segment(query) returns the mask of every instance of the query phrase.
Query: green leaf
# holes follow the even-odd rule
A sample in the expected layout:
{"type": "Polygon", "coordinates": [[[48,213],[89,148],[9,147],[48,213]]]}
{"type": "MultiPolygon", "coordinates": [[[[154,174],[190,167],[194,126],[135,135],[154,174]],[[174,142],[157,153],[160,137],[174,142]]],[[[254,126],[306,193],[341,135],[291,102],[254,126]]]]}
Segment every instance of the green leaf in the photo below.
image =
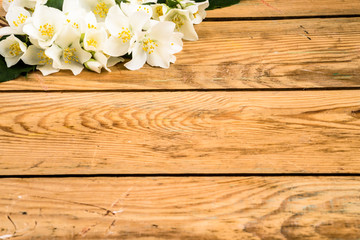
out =
{"type": "Polygon", "coordinates": [[[46,4],[44,5],[51,7],[61,10],[62,10],[63,2],[63,0],[48,0],[46,4]]]}
{"type": "MultiPolygon", "coordinates": [[[[206,9],[209,10],[210,10],[218,8],[222,8],[237,4],[241,1],[239,0],[209,0],[210,6],[206,9]]],[[[203,2],[200,0],[194,0],[197,2],[203,2]]]]}
{"type": "Polygon", "coordinates": [[[15,79],[21,75],[25,75],[30,72],[35,70],[37,66],[33,66],[27,65],[21,61],[15,65],[10,68],[7,67],[4,57],[0,56],[0,82],[3,82],[15,79]]]}
{"type": "Polygon", "coordinates": [[[122,3],[120,2],[125,2],[126,4],[127,0],[115,0],[116,4],[120,5],[122,3]]]}
{"type": "Polygon", "coordinates": [[[166,4],[171,8],[176,8],[176,6],[180,3],[176,0],[166,0],[166,4]]]}

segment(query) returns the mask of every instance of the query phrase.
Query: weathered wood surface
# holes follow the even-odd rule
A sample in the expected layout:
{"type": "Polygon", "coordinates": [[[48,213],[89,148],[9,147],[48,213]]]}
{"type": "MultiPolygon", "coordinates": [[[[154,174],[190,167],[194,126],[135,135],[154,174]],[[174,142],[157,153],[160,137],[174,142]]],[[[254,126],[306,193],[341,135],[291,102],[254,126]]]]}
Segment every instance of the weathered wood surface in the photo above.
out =
{"type": "Polygon", "coordinates": [[[248,174],[285,173],[328,173],[334,177],[183,177],[161,178],[157,177],[51,178],[0,178],[0,239],[212,239],[360,239],[360,177],[335,177],[339,173],[360,173],[360,90],[326,91],[326,88],[360,87],[359,64],[360,18],[347,16],[360,14],[360,2],[347,0],[242,0],[240,4],[230,8],[209,12],[210,21],[197,26],[200,42],[185,42],[183,52],[177,55],[178,61],[167,70],[146,67],[136,72],[127,71],[119,64],[112,73],[99,75],[87,71],[76,77],[64,72],[44,78],[38,72],[28,77],[0,84],[0,176],[75,174],[175,174],[244,173],[248,174]],[[229,18],[268,18],[268,21],[211,21],[225,16],[229,18]],[[319,88],[320,91],[276,91],[277,88],[294,89],[319,88]],[[172,89],[201,89],[204,91],[164,91],[172,89]],[[228,91],[229,88],[246,89],[260,91],[228,91]],[[272,17],[300,19],[272,21],[272,17]],[[60,90],[56,92],[30,92],[33,90],[60,90]],[[133,91],[140,90],[157,89],[162,91],[133,91]],[[330,15],[337,16],[333,18],[317,18],[330,15]]]}
{"type": "Polygon", "coordinates": [[[241,0],[239,4],[226,8],[208,11],[207,18],[251,18],[272,17],[317,16],[334,16],[360,14],[360,1],[354,0],[298,0],[241,0]]]}
{"type": "MultiPolygon", "coordinates": [[[[317,1],[309,0],[293,0],[290,2],[287,0],[242,0],[239,4],[228,8],[209,11],[207,14],[209,18],[240,17],[263,17],[286,16],[307,16],[330,15],[343,15],[360,14],[360,4],[358,1],[350,0],[321,0],[317,1]]],[[[1,6],[0,9],[0,15],[4,17],[5,12],[1,6]]],[[[2,3],[2,0],[0,0],[0,7],[2,3]]]]}
{"type": "Polygon", "coordinates": [[[162,69],[146,67],[138,71],[128,71],[120,64],[113,68],[113,72],[98,74],[86,71],[75,78],[70,72],[65,71],[43,78],[40,73],[30,74],[27,79],[22,78],[0,84],[0,91],[9,90],[67,90],[72,89],[83,90],[116,89],[190,89],[265,88],[305,88],[338,87],[360,87],[359,61],[360,18],[340,18],[338,19],[312,19],[269,21],[244,21],[224,22],[206,22],[197,26],[200,40],[196,42],[185,42],[183,51],[177,55],[178,61],[168,69],[162,69]]]}
{"type": "Polygon", "coordinates": [[[0,184],[1,191],[0,202],[0,237],[16,235],[16,239],[164,239],[204,240],[243,239],[343,239],[360,239],[360,178],[332,177],[327,178],[299,177],[250,178],[81,178],[59,179],[1,179],[0,184]]]}
{"type": "Polygon", "coordinates": [[[152,173],[317,173],[360,172],[360,90],[349,91],[231,92],[196,92],[90,93],[0,93],[0,175],[25,174],[152,173]]]}

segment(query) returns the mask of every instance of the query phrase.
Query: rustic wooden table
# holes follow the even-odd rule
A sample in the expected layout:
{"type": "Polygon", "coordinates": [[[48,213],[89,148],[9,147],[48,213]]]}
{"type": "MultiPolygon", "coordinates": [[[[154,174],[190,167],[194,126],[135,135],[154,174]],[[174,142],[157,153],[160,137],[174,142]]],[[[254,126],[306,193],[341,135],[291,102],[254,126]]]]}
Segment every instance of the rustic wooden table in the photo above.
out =
{"type": "Polygon", "coordinates": [[[360,239],[360,0],[242,0],[240,4],[229,8],[209,12],[207,21],[196,27],[200,38],[199,42],[186,42],[177,62],[168,70],[146,67],[136,72],[126,71],[122,65],[112,68],[113,72],[99,75],[87,71],[75,78],[65,71],[44,78],[38,73],[0,84],[0,239],[195,239],[360,239]]]}

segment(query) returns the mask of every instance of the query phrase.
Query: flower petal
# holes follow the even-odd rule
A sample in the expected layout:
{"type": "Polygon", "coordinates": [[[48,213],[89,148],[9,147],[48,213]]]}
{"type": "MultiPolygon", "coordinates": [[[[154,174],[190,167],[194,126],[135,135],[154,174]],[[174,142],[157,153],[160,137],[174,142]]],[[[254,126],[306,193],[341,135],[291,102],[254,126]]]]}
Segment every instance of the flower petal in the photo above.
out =
{"type": "Polygon", "coordinates": [[[132,59],[131,61],[127,62],[124,66],[130,70],[137,70],[141,68],[145,63],[147,59],[147,54],[145,53],[140,45],[141,44],[137,44],[140,46],[138,46],[133,50],[132,59]]]}
{"type": "Polygon", "coordinates": [[[119,6],[116,5],[111,8],[110,9],[108,13],[107,17],[105,21],[105,25],[108,30],[112,35],[116,35],[120,32],[122,31],[122,27],[126,27],[125,28],[129,27],[129,21],[128,17],[124,15],[119,6]]]}
{"type": "Polygon", "coordinates": [[[53,73],[59,72],[60,69],[55,69],[57,68],[52,67],[52,65],[47,64],[45,65],[41,65],[37,66],[37,69],[44,75],[42,76],[46,76],[53,73]]]}
{"type": "Polygon", "coordinates": [[[118,57],[111,57],[108,59],[107,66],[108,67],[112,67],[116,65],[116,64],[120,62],[124,62],[124,58],[118,57]]]}
{"type": "Polygon", "coordinates": [[[129,19],[130,24],[133,32],[136,33],[142,30],[144,25],[150,20],[150,16],[147,14],[141,11],[140,11],[131,15],[129,19]]]}
{"type": "Polygon", "coordinates": [[[129,41],[124,43],[122,39],[116,38],[112,36],[106,41],[103,52],[111,56],[116,57],[125,55],[128,51],[130,46],[130,42],[129,41]]]}
{"type": "Polygon", "coordinates": [[[81,73],[84,68],[85,67],[81,64],[77,63],[63,63],[62,67],[60,68],[63,69],[71,70],[74,75],[77,75],[81,73]]]}
{"type": "Polygon", "coordinates": [[[51,47],[45,50],[45,54],[50,58],[53,60],[53,67],[56,68],[61,68],[62,66],[60,59],[63,53],[63,50],[59,47],[56,45],[52,45],[51,47]]]}
{"type": "Polygon", "coordinates": [[[14,34],[20,34],[20,35],[24,33],[20,30],[11,28],[12,27],[3,27],[1,28],[0,29],[0,36],[4,36],[14,34]]]}
{"type": "Polygon", "coordinates": [[[150,34],[151,38],[155,39],[162,42],[168,42],[170,39],[175,28],[175,24],[172,22],[166,21],[164,22],[159,22],[151,28],[151,30],[150,34]]]}
{"type": "Polygon", "coordinates": [[[32,65],[36,65],[40,64],[40,63],[42,59],[41,57],[44,52],[44,50],[39,48],[34,45],[30,45],[25,53],[21,58],[25,64],[32,65]],[[42,53],[40,52],[43,51],[42,53]]]}
{"type": "Polygon", "coordinates": [[[153,53],[148,55],[147,63],[152,66],[156,66],[164,68],[169,68],[170,64],[171,56],[171,54],[165,50],[168,50],[163,48],[159,47],[161,48],[156,49],[153,53]]]}
{"type": "Polygon", "coordinates": [[[23,8],[21,7],[15,6],[11,6],[9,9],[8,13],[6,14],[6,18],[11,28],[16,29],[16,30],[21,32],[24,24],[25,24],[28,19],[30,19],[31,16],[29,12],[23,8]]]}
{"type": "Polygon", "coordinates": [[[80,39],[80,32],[75,30],[74,28],[68,25],[66,26],[65,26],[63,30],[59,36],[56,40],[56,44],[62,48],[64,48],[63,49],[68,47],[75,41],[80,39]]]}
{"type": "Polygon", "coordinates": [[[82,49],[80,45],[79,41],[77,41],[77,40],[72,43],[71,47],[75,48],[76,52],[76,56],[78,57],[80,63],[82,64],[90,59],[91,59],[92,54],[82,49]]]}

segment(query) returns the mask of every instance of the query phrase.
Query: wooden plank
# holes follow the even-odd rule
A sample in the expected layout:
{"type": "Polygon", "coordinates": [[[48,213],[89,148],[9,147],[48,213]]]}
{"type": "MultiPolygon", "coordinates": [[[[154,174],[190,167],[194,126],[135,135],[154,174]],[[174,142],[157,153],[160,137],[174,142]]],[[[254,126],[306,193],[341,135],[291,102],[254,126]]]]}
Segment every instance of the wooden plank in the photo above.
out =
{"type": "Polygon", "coordinates": [[[133,72],[125,69],[121,64],[113,68],[113,73],[104,73],[100,75],[86,71],[76,77],[66,71],[43,78],[39,73],[31,74],[27,79],[23,78],[0,84],[0,90],[56,90],[123,89],[211,89],[218,88],[222,89],[233,88],[295,88],[340,87],[360,87],[359,58],[360,18],[344,18],[342,19],[313,19],[269,21],[207,22],[197,26],[200,37],[199,42],[185,42],[184,50],[178,56],[178,61],[168,69],[162,69],[146,67],[138,71],[133,72]]]}
{"type": "MultiPolygon", "coordinates": [[[[292,0],[291,2],[286,0],[242,0],[239,4],[227,8],[208,11],[208,18],[212,18],[245,17],[263,17],[286,16],[306,16],[329,15],[339,15],[360,14],[360,3],[355,0],[320,0],[316,1],[308,0],[292,0]]],[[[4,17],[5,13],[2,7],[0,7],[0,15],[4,17]]],[[[1,6],[2,0],[0,0],[0,6],[1,6]]]]}
{"type": "Polygon", "coordinates": [[[290,0],[292,1],[284,0],[241,0],[239,4],[226,8],[208,11],[207,18],[246,18],[269,17],[282,17],[305,16],[332,16],[360,14],[360,2],[356,0],[320,0],[316,1],[310,0],[290,0]]]}
{"type": "Polygon", "coordinates": [[[2,0],[0,0],[0,16],[5,16],[6,14],[6,13],[2,6],[2,0]]]}
{"type": "Polygon", "coordinates": [[[187,239],[191,240],[208,239],[333,239],[360,239],[360,178],[340,177],[321,178],[309,177],[294,177],[260,178],[252,177],[250,178],[89,178],[53,179],[1,179],[0,184],[0,238],[7,239],[14,235],[19,239],[187,239]]]}
{"type": "Polygon", "coordinates": [[[119,92],[93,93],[0,93],[0,175],[35,174],[95,174],[112,173],[116,174],[151,173],[337,173],[360,173],[360,167],[360,109],[360,90],[351,91],[229,92],[155,92],[123,93],[119,92]]]}

